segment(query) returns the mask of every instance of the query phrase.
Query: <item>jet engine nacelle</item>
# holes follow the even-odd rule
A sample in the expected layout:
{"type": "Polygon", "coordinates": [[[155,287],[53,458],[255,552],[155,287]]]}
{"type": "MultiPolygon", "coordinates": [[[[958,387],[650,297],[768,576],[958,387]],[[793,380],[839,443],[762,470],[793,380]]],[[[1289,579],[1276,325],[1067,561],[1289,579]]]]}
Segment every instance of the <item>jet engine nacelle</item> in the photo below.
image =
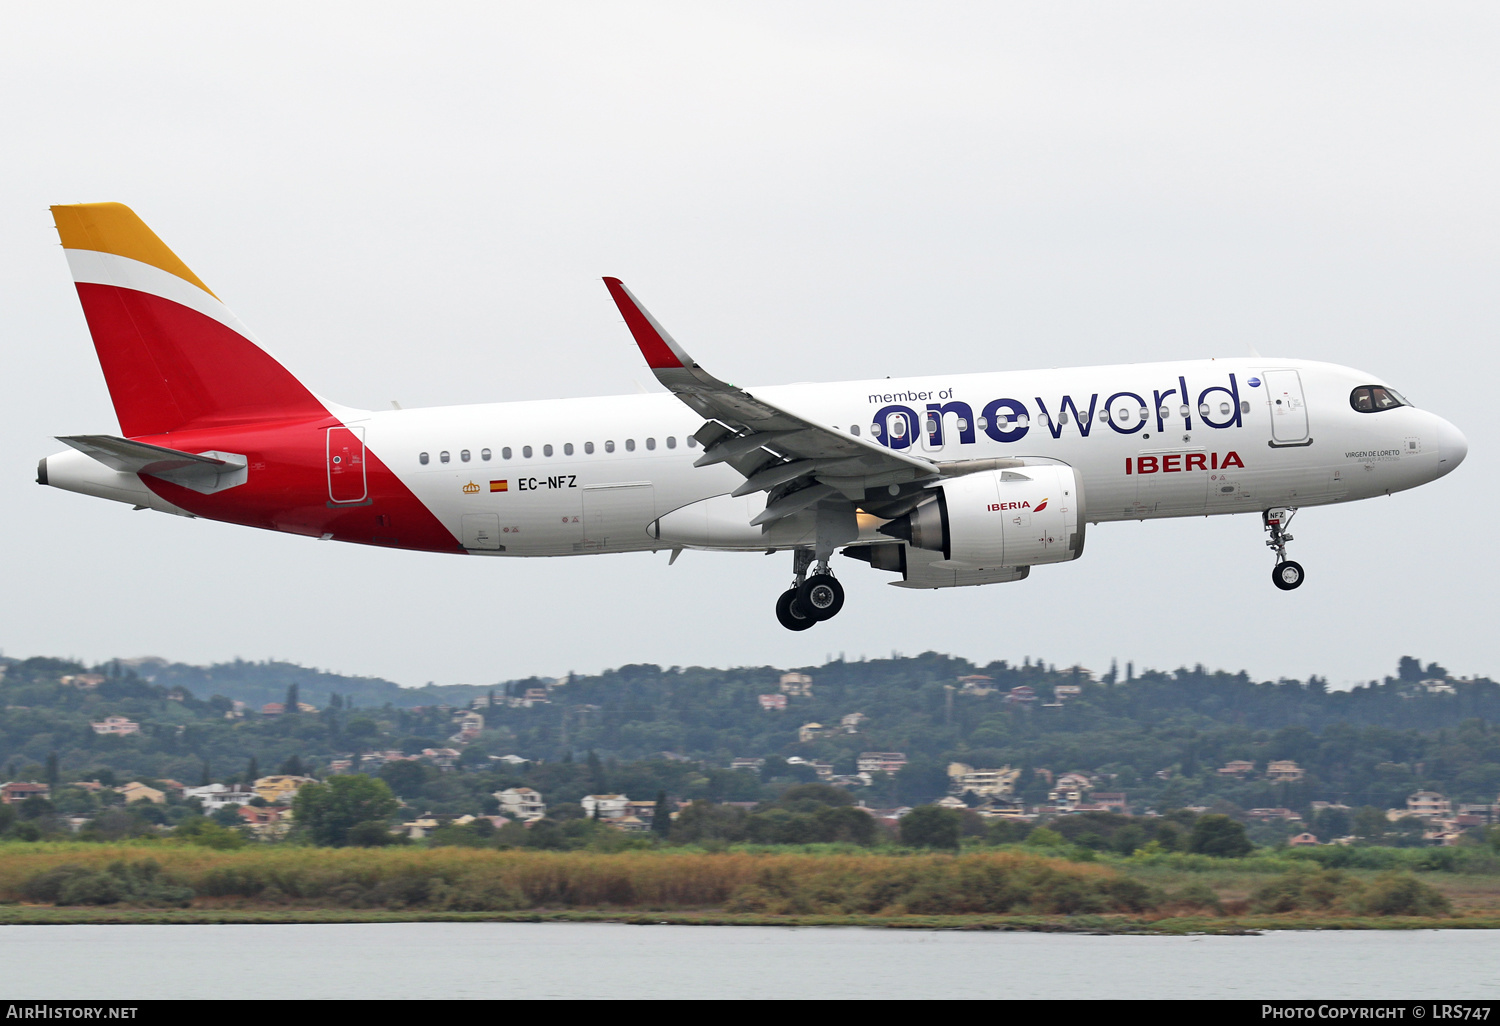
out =
{"type": "Polygon", "coordinates": [[[934,490],[935,494],[906,515],[880,528],[880,533],[906,540],[912,547],[941,553],[945,565],[954,569],[982,569],[1017,567],[1074,560],[1083,552],[1085,531],[1080,480],[1072,468],[1061,465],[1040,465],[971,474],[946,482],[934,490]]]}

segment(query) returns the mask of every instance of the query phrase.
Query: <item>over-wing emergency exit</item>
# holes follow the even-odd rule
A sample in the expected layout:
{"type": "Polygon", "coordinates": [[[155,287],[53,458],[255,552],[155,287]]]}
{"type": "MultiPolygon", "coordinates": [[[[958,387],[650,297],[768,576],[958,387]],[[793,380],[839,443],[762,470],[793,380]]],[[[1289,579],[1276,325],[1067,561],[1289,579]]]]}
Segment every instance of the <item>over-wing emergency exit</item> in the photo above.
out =
{"type": "Polygon", "coordinates": [[[314,394],[268,354],[200,279],[126,206],[104,202],[51,208],[119,422],[119,433],[61,436],[70,449],[40,460],[38,483],[152,509],[331,540],[470,555],[552,556],[647,550],[791,551],[793,578],[774,606],[783,626],[800,631],[839,614],[845,597],[831,562],[837,552],[896,576],[900,588],[942,588],[1018,581],[1036,566],[1079,558],[1088,525],[1153,518],[1258,512],[1275,560],[1271,580],[1284,591],[1301,586],[1305,571],[1286,554],[1295,509],[1388,494],[1438,479],[1463,462],[1468,446],[1460,431],[1368,373],[1324,363],[1282,359],[1229,359],[740,388],[705,371],[615,277],[604,281],[648,365],[669,393],[381,411],[346,408],[314,394]]]}

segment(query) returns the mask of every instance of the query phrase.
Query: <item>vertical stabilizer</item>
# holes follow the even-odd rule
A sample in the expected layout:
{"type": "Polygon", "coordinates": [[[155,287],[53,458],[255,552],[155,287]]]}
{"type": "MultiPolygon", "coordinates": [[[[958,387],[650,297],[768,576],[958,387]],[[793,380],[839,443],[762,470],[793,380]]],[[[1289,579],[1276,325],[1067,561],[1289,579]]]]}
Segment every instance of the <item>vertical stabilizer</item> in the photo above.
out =
{"type": "Polygon", "coordinates": [[[327,415],[324,405],[261,347],[216,296],[129,208],[117,202],[51,207],[123,435],[134,437],[263,420],[327,415]]]}

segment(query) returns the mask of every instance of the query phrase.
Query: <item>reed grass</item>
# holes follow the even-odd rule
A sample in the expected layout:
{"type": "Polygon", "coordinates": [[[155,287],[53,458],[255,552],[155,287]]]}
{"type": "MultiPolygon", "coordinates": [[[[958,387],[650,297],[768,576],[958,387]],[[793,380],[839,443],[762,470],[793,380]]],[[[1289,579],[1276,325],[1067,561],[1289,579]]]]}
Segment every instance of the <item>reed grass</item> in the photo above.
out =
{"type": "Polygon", "coordinates": [[[1012,912],[1138,911],[1153,905],[1160,897],[1150,888],[1109,868],[1018,852],[913,855],[647,851],[610,853],[441,848],[325,849],[282,846],[224,851],[166,844],[94,844],[66,843],[0,845],[0,901],[25,901],[29,882],[64,864],[102,873],[117,863],[157,862],[166,881],[193,889],[193,906],[235,905],[495,911],[534,909],[716,909],[769,914],[954,914],[1012,912]]]}

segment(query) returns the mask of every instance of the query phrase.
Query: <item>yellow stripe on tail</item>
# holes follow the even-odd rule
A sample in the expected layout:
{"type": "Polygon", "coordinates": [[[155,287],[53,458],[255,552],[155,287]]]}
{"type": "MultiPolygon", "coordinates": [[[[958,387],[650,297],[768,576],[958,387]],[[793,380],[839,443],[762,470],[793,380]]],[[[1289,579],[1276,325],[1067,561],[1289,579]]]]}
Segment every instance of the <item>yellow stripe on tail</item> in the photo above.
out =
{"type": "Polygon", "coordinates": [[[196,286],[217,299],[212,292],[129,207],[118,202],[51,206],[57,229],[65,249],[86,250],[113,254],[145,263],[174,275],[196,286]]]}

